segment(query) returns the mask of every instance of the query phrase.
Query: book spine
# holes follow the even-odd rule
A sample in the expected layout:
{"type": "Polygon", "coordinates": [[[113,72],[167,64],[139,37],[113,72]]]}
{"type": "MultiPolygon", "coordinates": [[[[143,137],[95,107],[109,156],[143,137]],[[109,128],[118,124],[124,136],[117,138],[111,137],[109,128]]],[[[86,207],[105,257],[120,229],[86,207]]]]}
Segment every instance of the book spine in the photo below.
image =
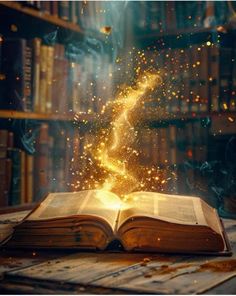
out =
{"type": "Polygon", "coordinates": [[[51,113],[52,111],[52,89],[53,71],[54,53],[54,49],[52,46],[48,46],[47,49],[47,63],[46,80],[47,84],[46,91],[46,113],[51,113]]]}
{"type": "Polygon", "coordinates": [[[66,142],[66,133],[65,129],[60,129],[56,134],[54,141],[54,145],[53,164],[53,176],[54,184],[52,184],[53,188],[53,191],[65,191],[65,176],[64,178],[65,170],[65,164],[66,158],[65,160],[66,142]]]}
{"type": "Polygon", "coordinates": [[[219,105],[220,111],[229,111],[231,83],[232,71],[232,49],[230,48],[222,48],[224,47],[220,48],[220,56],[219,60],[220,64],[220,67],[219,72],[220,70],[219,86],[220,90],[219,91],[219,100],[220,98],[219,105]]]}
{"type": "Polygon", "coordinates": [[[167,140],[168,139],[167,128],[160,128],[159,131],[159,138],[158,140],[159,144],[160,164],[161,167],[164,168],[168,165],[169,161],[169,155],[167,140]]]}
{"type": "MultiPolygon", "coordinates": [[[[73,109],[74,112],[79,113],[81,110],[81,95],[79,91],[79,82],[81,75],[80,64],[76,63],[74,63],[73,79],[73,83],[72,87],[73,89],[72,93],[73,109]]],[[[100,112],[101,110],[101,106],[99,110],[100,112]]]]}
{"type": "Polygon", "coordinates": [[[175,166],[180,163],[178,163],[178,159],[177,155],[178,151],[176,146],[177,136],[177,130],[176,126],[172,125],[170,125],[168,129],[168,134],[169,142],[168,140],[169,152],[169,164],[173,166],[175,166]]]}
{"type": "Polygon", "coordinates": [[[75,90],[76,90],[74,86],[75,74],[77,69],[75,63],[72,61],[68,61],[68,75],[67,92],[68,96],[67,97],[67,105],[69,110],[73,110],[74,112],[74,103],[76,99],[76,95],[75,90]]]}
{"type": "Polygon", "coordinates": [[[58,91],[60,94],[59,88],[60,70],[59,51],[59,44],[55,44],[54,47],[54,56],[53,67],[52,86],[52,102],[53,112],[58,112],[59,110],[58,91]]]}
{"type": "Polygon", "coordinates": [[[12,163],[12,170],[11,174],[12,176],[11,181],[10,196],[9,205],[17,205],[21,204],[21,190],[22,186],[21,173],[21,150],[20,150],[16,148],[9,148],[8,151],[8,157],[11,159],[12,163]]]}
{"type": "Polygon", "coordinates": [[[4,158],[0,158],[0,207],[4,207],[9,205],[9,194],[10,188],[11,170],[12,172],[11,166],[12,164],[10,159],[4,158]]]}
{"type": "Polygon", "coordinates": [[[205,112],[209,111],[209,65],[208,58],[209,54],[208,51],[208,47],[205,45],[199,46],[198,49],[200,53],[200,59],[199,76],[200,88],[199,86],[200,106],[199,111],[201,112],[205,112]]]}
{"type": "Polygon", "coordinates": [[[77,24],[78,20],[78,14],[77,5],[77,1],[71,1],[69,4],[69,19],[72,23],[77,24]]]}
{"type": "Polygon", "coordinates": [[[40,102],[40,112],[46,112],[46,105],[47,87],[47,55],[48,51],[47,49],[48,47],[44,45],[41,45],[40,52],[40,86],[39,90],[40,90],[39,94],[40,102]]]}
{"type": "Polygon", "coordinates": [[[190,78],[191,76],[190,83],[190,104],[191,112],[199,112],[199,97],[198,78],[198,55],[197,46],[195,45],[193,45],[190,51],[190,57],[191,61],[190,64],[190,78]]]}
{"type": "Polygon", "coordinates": [[[73,146],[72,144],[73,150],[73,156],[71,160],[70,167],[70,186],[72,191],[77,191],[80,185],[80,138],[79,134],[75,133],[74,132],[73,139],[73,146]]]}
{"type": "Polygon", "coordinates": [[[25,111],[32,111],[33,106],[32,103],[32,74],[31,76],[32,68],[32,52],[31,47],[27,46],[25,47],[24,58],[24,93],[25,107],[25,111]]]}
{"type": "Polygon", "coordinates": [[[52,16],[58,17],[58,8],[59,10],[58,5],[58,1],[50,1],[50,9],[52,16]]]}
{"type": "Polygon", "coordinates": [[[34,112],[39,112],[40,110],[40,53],[41,43],[41,39],[37,38],[34,38],[32,42],[32,87],[32,94],[33,108],[34,112]]]}
{"type": "Polygon", "coordinates": [[[210,107],[211,111],[216,112],[220,111],[219,110],[219,46],[215,44],[211,44],[211,46],[209,48],[209,59],[208,57],[209,63],[209,69],[210,73],[209,77],[210,97],[211,98],[210,107]]]}
{"type": "Polygon", "coordinates": [[[144,128],[140,131],[141,133],[140,141],[141,145],[140,149],[141,151],[141,164],[143,165],[150,166],[151,162],[151,143],[150,130],[146,128],[144,128]]]}
{"type": "Polygon", "coordinates": [[[7,156],[8,140],[8,131],[6,130],[0,130],[0,158],[6,158],[7,156]]]}
{"type": "Polygon", "coordinates": [[[184,28],[185,15],[184,14],[184,7],[182,1],[176,1],[175,4],[176,24],[176,28],[180,29],[184,28]]]}
{"type": "Polygon", "coordinates": [[[48,159],[48,181],[49,185],[48,183],[49,192],[51,192],[53,187],[53,155],[54,151],[53,153],[54,145],[54,138],[51,136],[49,136],[48,148],[49,152],[48,159]]]}
{"type": "Polygon", "coordinates": [[[39,134],[36,141],[36,150],[34,166],[34,197],[35,201],[39,200],[48,193],[48,168],[49,146],[48,147],[49,140],[49,136],[48,131],[49,129],[48,124],[44,123],[40,126],[39,134]]]}
{"type": "Polygon", "coordinates": [[[151,129],[151,135],[150,133],[151,139],[151,147],[152,163],[154,166],[158,166],[159,162],[159,150],[158,135],[158,131],[157,129],[153,129],[152,131],[151,129]]]}
{"type": "Polygon", "coordinates": [[[209,28],[216,25],[215,8],[215,1],[206,1],[206,9],[205,18],[203,22],[205,28],[209,28]]]}
{"type": "Polygon", "coordinates": [[[68,75],[69,63],[67,59],[65,58],[63,58],[61,62],[62,62],[62,89],[60,101],[60,107],[61,113],[66,113],[68,112],[70,107],[71,107],[71,102],[69,105],[67,104],[68,100],[68,90],[67,86],[68,84],[68,75]]]}
{"type": "Polygon", "coordinates": [[[229,105],[230,111],[236,111],[236,49],[234,48],[232,60],[232,65],[233,63],[232,68],[232,89],[230,97],[230,103],[229,105]]]}
{"type": "Polygon", "coordinates": [[[4,99],[5,101],[4,94],[4,82],[6,78],[4,73],[3,72],[3,52],[2,54],[3,48],[3,40],[4,42],[3,36],[4,35],[0,34],[0,106],[4,105],[3,104],[4,99]]]}
{"type": "Polygon", "coordinates": [[[34,1],[34,5],[35,9],[40,10],[41,10],[42,6],[42,1],[34,1]]]}
{"type": "Polygon", "coordinates": [[[190,69],[191,65],[190,64],[190,49],[186,49],[182,51],[181,52],[181,63],[183,66],[182,70],[183,88],[183,97],[181,100],[180,108],[181,112],[185,113],[190,111],[190,69]]]}
{"type": "Polygon", "coordinates": [[[26,203],[26,159],[25,161],[26,156],[24,151],[20,151],[20,180],[21,184],[20,193],[20,204],[22,204],[26,203]]]}
{"type": "Polygon", "coordinates": [[[25,85],[24,70],[24,57],[26,45],[26,39],[5,39],[3,43],[2,58],[2,64],[4,79],[4,87],[2,95],[1,104],[1,108],[6,109],[10,109],[23,111],[27,110],[26,106],[26,102],[24,96],[25,85]]]}
{"type": "Polygon", "coordinates": [[[60,18],[66,21],[69,21],[70,11],[69,5],[69,1],[60,1],[58,2],[59,10],[59,18],[60,18]]]}
{"type": "Polygon", "coordinates": [[[25,171],[26,177],[25,176],[26,182],[26,198],[25,202],[28,203],[32,203],[33,201],[33,190],[34,186],[33,177],[34,159],[35,158],[31,155],[26,154],[26,173],[25,171]]]}
{"type": "Polygon", "coordinates": [[[41,5],[40,10],[46,14],[49,14],[50,16],[51,12],[51,8],[50,1],[41,1],[41,5]]]}
{"type": "Polygon", "coordinates": [[[166,18],[166,28],[167,30],[171,30],[177,28],[176,14],[175,11],[175,2],[173,1],[167,1],[165,2],[166,14],[165,12],[166,18]]]}

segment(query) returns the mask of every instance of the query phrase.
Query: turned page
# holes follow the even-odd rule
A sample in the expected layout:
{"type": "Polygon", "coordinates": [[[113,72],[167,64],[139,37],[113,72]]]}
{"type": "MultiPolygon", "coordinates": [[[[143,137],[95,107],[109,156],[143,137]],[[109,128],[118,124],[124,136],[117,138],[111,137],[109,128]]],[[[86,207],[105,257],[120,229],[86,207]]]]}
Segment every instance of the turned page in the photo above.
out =
{"type": "Polygon", "coordinates": [[[125,221],[129,218],[133,216],[141,216],[160,219],[168,222],[193,225],[199,224],[202,225],[208,225],[203,212],[201,202],[199,198],[185,196],[171,195],[152,192],[136,192],[129,194],[126,198],[125,204],[123,206],[119,218],[119,226],[125,221]]]}
{"type": "Polygon", "coordinates": [[[114,230],[120,206],[120,201],[119,197],[112,193],[107,191],[97,190],[85,190],[87,191],[64,193],[51,193],[41,202],[40,206],[31,213],[25,220],[43,220],[60,218],[64,218],[76,215],[88,215],[94,217],[99,217],[107,221],[114,230]]]}

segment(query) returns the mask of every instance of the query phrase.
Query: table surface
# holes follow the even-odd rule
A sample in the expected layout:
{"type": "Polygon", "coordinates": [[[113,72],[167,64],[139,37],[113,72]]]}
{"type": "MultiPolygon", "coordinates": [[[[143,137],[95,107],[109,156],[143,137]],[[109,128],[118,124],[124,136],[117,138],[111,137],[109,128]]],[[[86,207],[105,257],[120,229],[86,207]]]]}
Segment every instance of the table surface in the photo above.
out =
{"type": "MultiPolygon", "coordinates": [[[[235,294],[236,290],[236,220],[225,219],[224,224],[233,252],[233,257],[227,257],[178,255],[153,254],[118,252],[91,252],[65,251],[12,250],[2,249],[0,255],[0,290],[6,293],[25,294],[141,294],[235,294]]],[[[12,214],[0,215],[0,233],[4,235],[4,230],[8,229],[20,221],[28,213],[25,211],[12,214]]]]}

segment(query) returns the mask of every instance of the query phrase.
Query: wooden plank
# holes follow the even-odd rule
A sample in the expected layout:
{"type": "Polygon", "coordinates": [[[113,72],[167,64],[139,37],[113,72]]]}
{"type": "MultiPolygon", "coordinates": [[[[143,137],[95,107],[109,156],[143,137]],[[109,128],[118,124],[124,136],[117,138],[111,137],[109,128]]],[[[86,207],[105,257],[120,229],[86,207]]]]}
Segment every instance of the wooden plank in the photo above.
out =
{"type": "Polygon", "coordinates": [[[13,233],[13,229],[15,225],[19,223],[30,211],[28,210],[24,211],[22,211],[9,213],[0,215],[0,244],[8,237],[13,233]]]}
{"type": "MultiPolygon", "coordinates": [[[[35,286],[49,290],[53,287],[59,291],[67,292],[72,291],[78,293],[85,291],[89,293],[121,293],[172,294],[190,294],[203,293],[217,286],[236,275],[236,256],[229,258],[222,257],[158,255],[126,253],[105,253],[80,252],[68,256],[60,257],[58,256],[54,259],[50,258],[46,261],[36,264],[15,270],[10,270],[6,272],[2,285],[11,289],[22,286],[22,291],[35,286]]],[[[232,245],[234,254],[236,254],[236,221],[232,220],[225,220],[225,227],[232,245]]]]}
{"type": "Polygon", "coordinates": [[[94,281],[111,273],[117,272],[122,269],[127,268],[136,264],[140,264],[145,257],[145,254],[135,254],[113,253],[78,253],[70,256],[63,257],[58,260],[49,261],[38,266],[34,266],[27,268],[23,270],[10,272],[11,276],[17,276],[29,278],[34,279],[40,279],[44,280],[46,278],[49,280],[57,281],[61,281],[73,283],[88,284],[94,282],[94,281]]]}
{"type": "MultiPolygon", "coordinates": [[[[109,287],[115,286],[116,288],[131,289],[135,292],[138,291],[144,293],[152,293],[182,294],[195,294],[202,293],[210,289],[235,276],[236,274],[236,270],[231,270],[230,267],[228,272],[224,271],[224,272],[216,271],[213,268],[217,263],[216,259],[202,259],[198,262],[194,262],[194,258],[192,258],[185,262],[173,264],[161,269],[153,264],[146,273],[126,282],[121,285],[117,285],[117,282],[110,283],[109,287]],[[209,268],[204,270],[203,266],[209,266],[209,268]]],[[[235,259],[233,260],[228,259],[224,261],[231,262],[233,267],[235,263],[235,259]]]]}
{"type": "Polygon", "coordinates": [[[219,258],[199,257],[186,257],[164,256],[144,257],[146,254],[110,254],[78,253],[72,255],[47,261],[40,264],[7,273],[5,280],[14,284],[18,283],[36,285],[50,286],[53,282],[56,286],[65,283],[69,285],[68,288],[73,290],[77,287],[90,287],[90,291],[94,289],[100,289],[112,291],[127,291],[135,293],[183,294],[198,293],[202,293],[236,275],[236,270],[220,271],[215,271],[211,268],[215,266],[225,266],[225,262],[232,262],[232,259],[219,258]]]}

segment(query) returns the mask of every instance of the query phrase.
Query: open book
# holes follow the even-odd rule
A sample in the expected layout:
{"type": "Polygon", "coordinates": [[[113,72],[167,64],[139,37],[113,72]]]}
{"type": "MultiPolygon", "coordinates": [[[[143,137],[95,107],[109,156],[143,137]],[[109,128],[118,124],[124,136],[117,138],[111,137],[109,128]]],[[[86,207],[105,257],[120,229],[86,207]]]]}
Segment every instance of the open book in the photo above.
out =
{"type": "Polygon", "coordinates": [[[170,195],[151,192],[135,192],[128,195],[122,200],[113,193],[101,190],[88,190],[79,192],[67,193],[51,193],[19,224],[15,228],[13,235],[7,243],[8,246],[16,247],[45,248],[75,248],[104,250],[113,240],[119,240],[125,250],[169,252],[200,253],[209,253],[230,254],[228,243],[224,233],[223,227],[216,211],[201,199],[196,197],[170,195]]]}

